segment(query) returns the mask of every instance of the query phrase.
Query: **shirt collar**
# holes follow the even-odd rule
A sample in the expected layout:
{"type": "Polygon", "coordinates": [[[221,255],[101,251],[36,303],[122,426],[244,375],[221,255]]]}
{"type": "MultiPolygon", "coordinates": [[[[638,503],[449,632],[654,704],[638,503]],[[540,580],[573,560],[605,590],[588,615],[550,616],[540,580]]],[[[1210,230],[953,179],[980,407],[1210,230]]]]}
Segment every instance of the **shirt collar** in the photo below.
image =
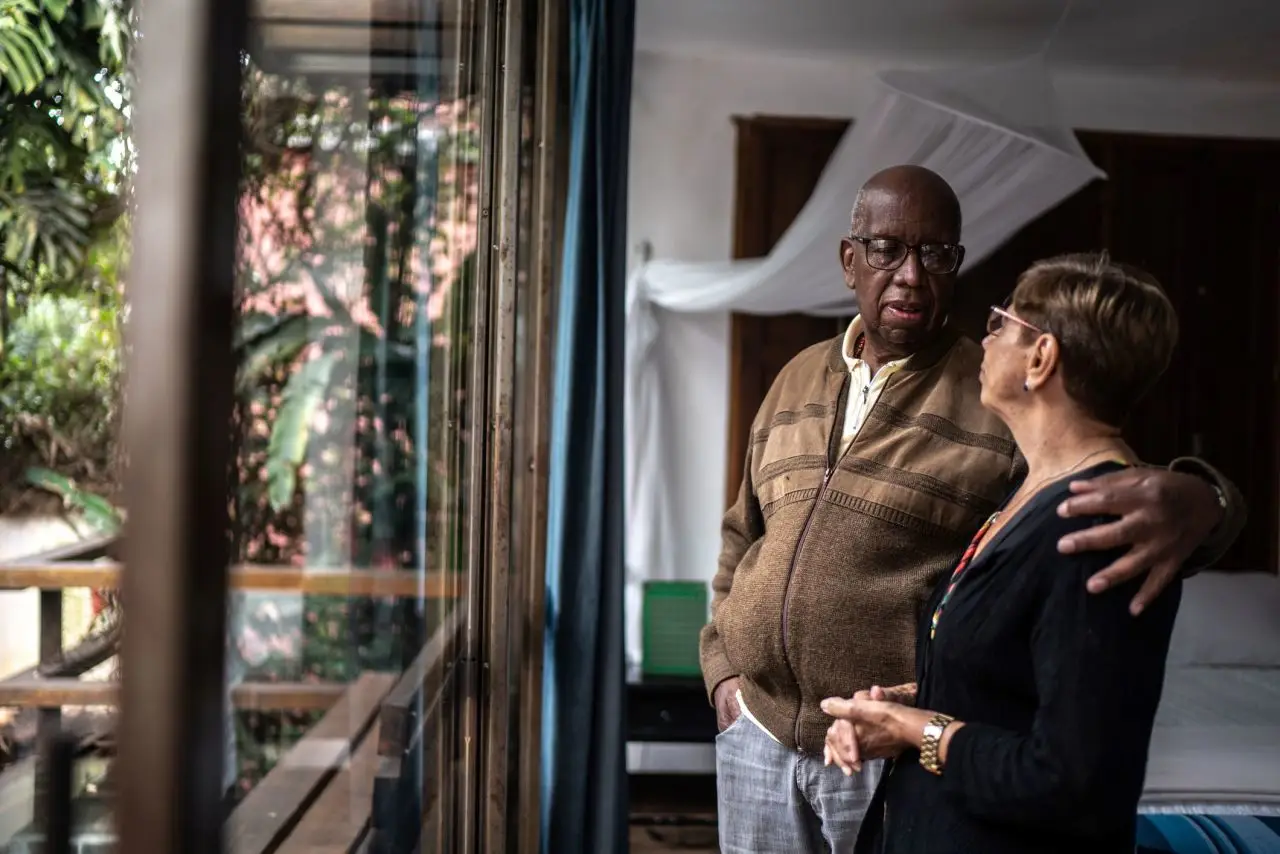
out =
{"type": "Polygon", "coordinates": [[[854,357],[853,353],[857,337],[861,334],[863,325],[860,314],[853,318],[845,334],[841,350],[842,355],[846,365],[851,372],[856,366],[861,360],[854,357]]]}
{"type": "MultiPolygon", "coordinates": [[[[841,351],[844,361],[849,371],[855,371],[859,365],[865,364],[862,359],[857,358],[853,355],[856,342],[858,337],[863,332],[863,323],[859,313],[851,322],[844,336],[841,351]]],[[[906,363],[907,358],[886,362],[883,367],[898,367],[906,363]]]]}

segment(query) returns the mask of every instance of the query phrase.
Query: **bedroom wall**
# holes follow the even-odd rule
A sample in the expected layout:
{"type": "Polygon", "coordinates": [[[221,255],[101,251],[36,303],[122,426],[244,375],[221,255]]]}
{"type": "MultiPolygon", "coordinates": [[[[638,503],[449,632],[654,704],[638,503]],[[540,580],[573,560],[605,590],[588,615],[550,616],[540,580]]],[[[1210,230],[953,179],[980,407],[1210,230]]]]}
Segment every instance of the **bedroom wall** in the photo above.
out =
{"type": "MultiPolygon", "coordinates": [[[[855,118],[871,101],[873,75],[882,68],[912,63],[781,56],[698,56],[640,51],[634,67],[629,188],[629,244],[650,241],[656,257],[696,261],[727,259],[730,253],[733,194],[733,115],[764,114],[855,118]]],[[[728,369],[728,316],[720,314],[664,317],[661,370],[684,436],[673,450],[680,479],[670,494],[678,544],[679,565],[662,569],[662,577],[709,580],[716,564],[723,499],[728,369]]],[[[1174,134],[1280,138],[1280,84],[1235,84],[1225,81],[1180,81],[1169,78],[1124,78],[1073,70],[1058,76],[1064,119],[1077,128],[1174,134]]],[[[629,589],[629,652],[639,656],[638,587],[629,589]]]]}

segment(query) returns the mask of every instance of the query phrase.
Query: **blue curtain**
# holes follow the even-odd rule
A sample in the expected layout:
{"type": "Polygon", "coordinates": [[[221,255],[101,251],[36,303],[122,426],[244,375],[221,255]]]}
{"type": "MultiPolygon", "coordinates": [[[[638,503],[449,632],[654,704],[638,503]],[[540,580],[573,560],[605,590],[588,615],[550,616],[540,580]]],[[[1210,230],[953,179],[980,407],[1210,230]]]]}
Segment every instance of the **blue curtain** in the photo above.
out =
{"type": "Polygon", "coordinates": [[[622,852],[627,848],[627,798],[625,752],[625,685],[623,587],[622,379],[623,375],[627,160],[634,33],[635,0],[573,0],[568,4],[571,120],[568,190],[557,328],[549,481],[542,759],[542,851],[546,854],[622,852]]]}

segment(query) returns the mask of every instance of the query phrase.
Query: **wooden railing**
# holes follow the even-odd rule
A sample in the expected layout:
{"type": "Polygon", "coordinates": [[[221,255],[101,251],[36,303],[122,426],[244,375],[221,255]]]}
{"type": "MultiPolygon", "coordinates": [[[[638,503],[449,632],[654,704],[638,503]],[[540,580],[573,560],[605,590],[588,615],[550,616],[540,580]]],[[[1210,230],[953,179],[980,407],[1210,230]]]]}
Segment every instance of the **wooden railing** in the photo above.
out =
{"type": "MultiPolygon", "coordinates": [[[[75,678],[44,678],[36,676],[20,675],[0,681],[0,707],[16,707],[50,709],[69,707],[112,706],[117,702],[118,686],[115,682],[82,680],[75,678]]],[[[236,709],[261,711],[278,710],[315,711],[329,709],[346,689],[345,683],[303,682],[281,682],[277,683],[243,683],[232,687],[232,704],[236,709]]]]}
{"type": "Polygon", "coordinates": [[[448,778],[452,757],[444,718],[453,700],[455,652],[463,623],[460,609],[451,611],[404,674],[363,673],[330,711],[290,751],[235,809],[228,823],[228,848],[241,854],[281,854],[322,851],[363,851],[385,854],[445,850],[433,843],[440,819],[440,783],[448,778]]]}
{"type": "MultiPolygon", "coordinates": [[[[228,834],[232,850],[249,854],[329,849],[385,851],[412,851],[429,822],[430,807],[437,798],[436,775],[422,771],[452,761],[437,724],[454,691],[452,665],[462,621],[461,610],[453,609],[403,674],[365,672],[349,684],[304,682],[241,683],[232,687],[232,704],[238,709],[325,711],[324,715],[241,802],[229,819],[228,834]]],[[[107,557],[115,540],[103,537],[0,566],[0,589],[39,589],[40,666],[0,679],[0,706],[38,709],[38,739],[60,730],[62,708],[116,705],[119,687],[116,682],[82,680],[80,671],[52,677],[40,676],[41,666],[62,658],[62,590],[71,588],[114,589],[120,584],[121,565],[107,557]]],[[[456,576],[428,575],[396,570],[365,570],[243,565],[231,568],[230,586],[232,590],[281,591],[320,595],[410,597],[438,600],[458,598],[460,581],[456,576]]]]}
{"type": "MultiPolygon", "coordinates": [[[[62,655],[62,590],[75,588],[116,589],[120,584],[121,565],[106,558],[114,543],[114,537],[100,537],[16,562],[0,564],[0,590],[34,589],[40,590],[40,665],[46,665],[62,655]]],[[[452,599],[458,595],[456,576],[403,571],[276,566],[247,564],[231,567],[230,588],[239,591],[276,591],[318,595],[452,599]]],[[[30,670],[0,680],[0,705],[43,709],[43,729],[56,722],[60,707],[112,705],[118,688],[112,683],[79,680],[79,673],[58,678],[43,678],[30,670]]],[[[231,697],[236,708],[262,710],[323,710],[332,706],[346,686],[311,682],[245,683],[234,687],[231,697]]]]}
{"type": "MultiPolygon", "coordinates": [[[[345,569],[256,565],[234,565],[230,571],[230,588],[237,591],[280,591],[318,595],[411,597],[429,599],[448,599],[457,597],[456,578],[440,574],[421,575],[403,570],[345,569]]],[[[111,561],[89,562],[82,560],[52,560],[44,559],[0,565],[0,589],[20,589],[35,588],[45,591],[79,588],[116,589],[120,581],[120,564],[111,561]]]]}

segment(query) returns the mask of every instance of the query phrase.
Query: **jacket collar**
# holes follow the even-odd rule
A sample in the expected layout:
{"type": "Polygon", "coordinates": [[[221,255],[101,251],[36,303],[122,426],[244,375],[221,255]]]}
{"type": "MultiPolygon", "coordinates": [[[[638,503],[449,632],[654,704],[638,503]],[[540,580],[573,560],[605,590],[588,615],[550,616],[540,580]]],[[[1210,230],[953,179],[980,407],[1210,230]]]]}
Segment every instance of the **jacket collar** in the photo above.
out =
{"type": "MultiPolygon", "coordinates": [[[[933,342],[907,359],[901,370],[908,371],[919,371],[933,367],[956,345],[962,336],[948,323],[943,328],[933,342]]],[[[844,333],[831,340],[828,350],[828,369],[833,372],[844,373],[848,370],[843,354],[844,333]]]]}

